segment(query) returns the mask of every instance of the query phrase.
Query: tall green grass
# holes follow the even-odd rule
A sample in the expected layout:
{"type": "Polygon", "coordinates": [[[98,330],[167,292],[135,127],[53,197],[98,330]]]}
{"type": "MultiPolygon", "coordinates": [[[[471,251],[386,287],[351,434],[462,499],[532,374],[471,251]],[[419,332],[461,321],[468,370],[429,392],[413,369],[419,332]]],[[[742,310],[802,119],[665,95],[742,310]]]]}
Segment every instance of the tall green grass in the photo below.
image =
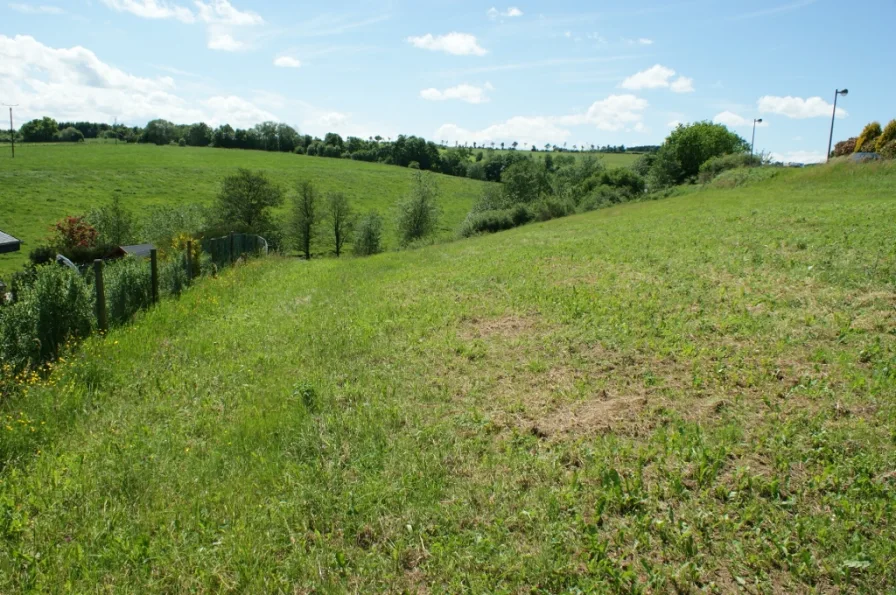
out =
{"type": "Polygon", "coordinates": [[[890,222],[896,219],[896,169],[891,164],[843,165],[784,172],[773,179],[733,189],[696,188],[667,200],[629,204],[464,241],[368,258],[301,262],[268,258],[222,273],[68,356],[50,379],[30,385],[0,413],[0,591],[250,592],[369,591],[506,592],[813,592],[883,592],[896,587],[896,401],[896,259],[890,222]]]}

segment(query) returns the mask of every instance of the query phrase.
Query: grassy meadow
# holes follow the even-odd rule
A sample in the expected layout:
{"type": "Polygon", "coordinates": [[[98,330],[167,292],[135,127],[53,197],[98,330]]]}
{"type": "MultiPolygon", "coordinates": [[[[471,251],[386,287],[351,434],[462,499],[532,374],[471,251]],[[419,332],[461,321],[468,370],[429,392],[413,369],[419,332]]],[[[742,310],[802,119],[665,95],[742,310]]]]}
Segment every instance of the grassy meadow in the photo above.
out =
{"type": "MultiPolygon", "coordinates": [[[[353,161],[254,151],[105,143],[78,144],[26,144],[17,146],[15,160],[0,157],[0,229],[26,242],[20,252],[0,256],[0,275],[16,271],[27,260],[27,253],[48,237],[51,225],[66,215],[84,214],[94,207],[109,202],[116,194],[136,212],[150,205],[170,205],[186,203],[211,204],[217,195],[223,178],[241,167],[264,171],[272,179],[292,192],[299,180],[312,179],[322,192],[339,191],[345,193],[360,214],[375,209],[385,218],[387,241],[393,244],[393,211],[395,203],[409,191],[413,171],[404,168],[353,161]]],[[[483,187],[483,182],[439,175],[442,198],[444,236],[453,235],[483,187]]],[[[288,200],[280,212],[288,208],[288,200]]]]}
{"type": "MultiPolygon", "coordinates": [[[[2,405],[0,442],[0,592],[670,592],[881,592],[896,588],[896,251],[896,169],[892,164],[842,165],[779,172],[772,179],[731,189],[694,189],[662,201],[629,204],[473,239],[362,259],[301,261],[272,258],[231,269],[138,317],[133,325],[90,340],[67,357],[47,380],[31,378],[25,395],[2,405]]],[[[124,187],[153,189],[163,179],[167,199],[209,192],[228,165],[208,166],[206,158],[272,163],[278,156],[162,148],[168,164],[142,170],[124,187]]],[[[97,175],[70,166],[63,178],[98,191],[129,175],[97,156],[97,175]]],[[[361,192],[369,180],[396,181],[401,170],[370,167],[349,180],[361,192]]],[[[341,168],[343,162],[283,156],[294,167],[341,168]]],[[[274,172],[285,181],[293,175],[286,166],[274,172]]]]}

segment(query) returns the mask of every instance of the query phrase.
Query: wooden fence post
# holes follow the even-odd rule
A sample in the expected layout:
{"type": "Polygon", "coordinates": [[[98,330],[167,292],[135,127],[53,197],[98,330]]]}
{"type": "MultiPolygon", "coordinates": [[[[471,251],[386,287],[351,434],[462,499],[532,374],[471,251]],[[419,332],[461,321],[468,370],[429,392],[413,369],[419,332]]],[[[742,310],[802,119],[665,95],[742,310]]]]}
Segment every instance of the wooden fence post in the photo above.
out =
{"type": "Polygon", "coordinates": [[[151,270],[151,294],[152,303],[156,304],[159,300],[159,279],[158,268],[157,249],[153,248],[150,252],[151,270]]]}
{"type": "Polygon", "coordinates": [[[193,278],[192,255],[192,241],[187,241],[186,265],[188,281],[191,283],[193,278]]]}
{"type": "Polygon", "coordinates": [[[98,328],[100,332],[105,333],[108,329],[107,313],[105,296],[103,274],[103,261],[97,258],[94,262],[95,283],[96,293],[96,303],[98,328]]]}

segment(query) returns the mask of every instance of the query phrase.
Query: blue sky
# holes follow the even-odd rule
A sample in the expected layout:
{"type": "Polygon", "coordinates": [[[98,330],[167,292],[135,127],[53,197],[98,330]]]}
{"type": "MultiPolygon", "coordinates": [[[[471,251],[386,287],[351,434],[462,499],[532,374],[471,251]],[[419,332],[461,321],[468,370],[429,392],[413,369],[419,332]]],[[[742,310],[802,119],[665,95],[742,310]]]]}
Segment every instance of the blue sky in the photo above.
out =
{"type": "Polygon", "coordinates": [[[49,115],[59,120],[84,119],[142,124],[157,116],[181,123],[199,121],[247,126],[266,119],[279,120],[315,136],[330,131],[361,136],[415,134],[439,141],[538,144],[659,144],[675,123],[711,119],[725,123],[749,140],[753,118],[765,119],[757,131],[756,147],[788,161],[815,161],[825,156],[834,89],[848,87],[849,95],[840,100],[835,140],[858,134],[865,122],[896,118],[893,33],[896,11],[894,0],[845,3],[832,0],[722,0],[601,2],[580,0],[485,2],[466,0],[326,2],[322,3],[229,0],[21,0],[0,5],[0,103],[18,103],[17,120],[49,115]]]}

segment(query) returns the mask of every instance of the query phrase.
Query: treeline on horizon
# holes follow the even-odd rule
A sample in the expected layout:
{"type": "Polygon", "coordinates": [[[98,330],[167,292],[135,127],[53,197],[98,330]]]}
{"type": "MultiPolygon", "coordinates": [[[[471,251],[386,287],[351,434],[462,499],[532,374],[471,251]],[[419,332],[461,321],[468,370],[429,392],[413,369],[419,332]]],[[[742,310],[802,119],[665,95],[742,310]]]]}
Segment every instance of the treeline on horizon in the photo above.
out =
{"type": "MultiPolygon", "coordinates": [[[[87,139],[107,139],[130,143],[270,151],[389,164],[485,181],[500,181],[500,172],[516,160],[508,151],[517,151],[519,143],[456,143],[452,147],[446,141],[439,144],[414,135],[400,135],[395,139],[376,136],[365,139],[353,136],[345,138],[336,133],[327,133],[323,139],[306,134],[301,134],[289,125],[273,122],[264,122],[246,130],[225,125],[214,128],[204,123],[181,125],[160,119],[152,120],[144,127],[129,127],[124,125],[89,122],[56,122],[53,118],[46,117],[23,123],[16,135],[18,142],[81,142],[87,139]]],[[[623,145],[585,146],[573,145],[572,152],[607,153],[651,153],[659,150],[658,146],[648,145],[629,147],[623,145]]],[[[541,147],[526,145],[525,152],[536,153],[541,151],[562,153],[571,151],[566,146],[547,143],[541,147]]],[[[9,141],[8,132],[3,140],[9,141]]]]}

